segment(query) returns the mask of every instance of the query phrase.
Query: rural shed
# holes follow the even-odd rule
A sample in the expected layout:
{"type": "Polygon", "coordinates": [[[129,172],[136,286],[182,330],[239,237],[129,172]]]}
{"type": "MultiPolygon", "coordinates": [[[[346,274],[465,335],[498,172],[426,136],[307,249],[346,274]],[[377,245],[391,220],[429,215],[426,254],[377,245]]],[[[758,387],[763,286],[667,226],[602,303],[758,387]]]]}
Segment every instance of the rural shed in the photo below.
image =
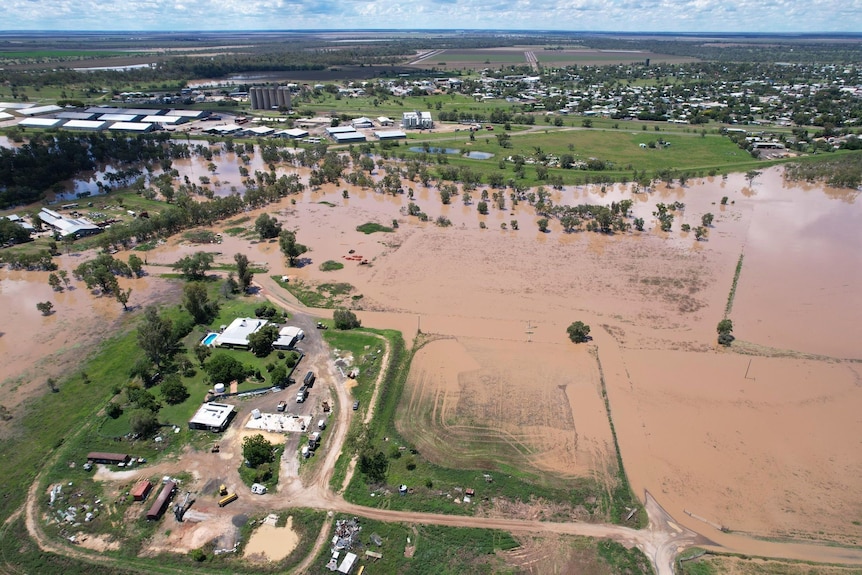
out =
{"type": "Polygon", "coordinates": [[[206,430],[220,432],[225,430],[229,424],[234,414],[234,405],[210,402],[202,405],[188,423],[190,429],[206,430]]]}
{"type": "Polygon", "coordinates": [[[148,495],[152,488],[152,483],[147,480],[142,480],[135,484],[130,493],[134,501],[143,501],[148,495]]]}
{"type": "Polygon", "coordinates": [[[379,140],[385,140],[406,139],[407,135],[404,131],[398,130],[386,130],[384,131],[375,131],[374,134],[379,140]]]}
{"type": "Polygon", "coordinates": [[[19,126],[35,128],[46,128],[59,127],[64,121],[60,119],[50,118],[27,118],[19,121],[19,126]]]}
{"type": "Polygon", "coordinates": [[[129,462],[131,458],[128,454],[123,454],[104,452],[90,452],[87,456],[88,461],[92,463],[109,464],[117,464],[121,463],[125,464],[129,462]]]}
{"type": "Polygon", "coordinates": [[[308,136],[309,132],[308,131],[296,128],[287,129],[276,132],[273,136],[281,137],[285,137],[293,139],[300,139],[308,136]]]}
{"type": "Polygon", "coordinates": [[[332,139],[337,143],[344,143],[366,141],[366,136],[360,132],[352,131],[350,132],[343,132],[331,134],[332,139]]]}
{"type": "Polygon", "coordinates": [[[64,109],[60,107],[55,105],[45,105],[43,106],[39,106],[22,109],[18,110],[18,113],[24,116],[34,116],[60,112],[64,109]]]}
{"type": "Polygon", "coordinates": [[[164,511],[176,487],[176,482],[168,480],[163,487],[147,514],[147,519],[152,520],[156,520],[160,518],[164,511]]]}
{"type": "Polygon", "coordinates": [[[108,129],[112,131],[119,131],[143,133],[149,132],[154,129],[154,125],[149,123],[127,122],[114,122],[108,129]]]}
{"type": "Polygon", "coordinates": [[[68,121],[63,125],[63,129],[70,130],[95,131],[100,131],[106,128],[108,124],[108,122],[96,120],[77,120],[73,119],[68,121]]]}

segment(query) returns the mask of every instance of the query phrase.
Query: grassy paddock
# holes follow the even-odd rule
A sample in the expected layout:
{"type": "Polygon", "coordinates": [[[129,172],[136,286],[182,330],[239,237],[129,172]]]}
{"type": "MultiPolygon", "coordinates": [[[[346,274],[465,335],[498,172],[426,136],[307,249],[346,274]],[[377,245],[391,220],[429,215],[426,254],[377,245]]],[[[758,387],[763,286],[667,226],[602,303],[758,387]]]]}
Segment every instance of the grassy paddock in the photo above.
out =
{"type": "MultiPolygon", "coordinates": [[[[359,564],[376,573],[424,574],[435,575],[487,574],[507,572],[505,564],[495,553],[518,547],[518,542],[508,533],[496,530],[446,527],[426,525],[408,525],[397,523],[385,523],[362,518],[358,520],[362,528],[358,538],[361,547],[354,545],[354,553],[364,548],[381,553],[383,558],[373,563],[359,551],[359,564]],[[405,557],[408,537],[415,548],[413,557],[405,557]],[[383,543],[379,547],[371,541],[371,535],[377,535],[383,543]]],[[[329,547],[325,546],[312,565],[312,571],[322,570],[329,558],[329,547]]],[[[349,516],[336,516],[336,519],[349,519],[349,516]]]]}
{"type": "MultiPolygon", "coordinates": [[[[353,452],[365,450],[385,453],[388,464],[385,485],[367,485],[365,477],[357,470],[345,492],[345,497],[352,502],[373,507],[458,514],[472,514],[480,506],[497,497],[514,501],[533,502],[539,505],[548,504],[542,519],[563,521],[569,519],[569,508],[582,507],[589,511],[600,511],[602,487],[589,477],[560,481],[555,478],[532,474],[498,462],[493,468],[452,469],[432,464],[413,448],[409,440],[401,435],[395,424],[397,411],[409,371],[412,354],[406,350],[402,338],[387,336],[391,346],[390,363],[383,379],[374,417],[367,428],[357,423],[351,428],[342,460],[349,460],[353,452]],[[465,488],[476,489],[476,501],[470,505],[454,502],[462,497],[465,488]],[[396,487],[404,483],[414,491],[407,496],[398,496],[396,487]],[[490,473],[493,482],[486,482],[485,473],[490,473]]],[[[340,479],[333,478],[332,486],[336,489],[340,487],[340,479]]],[[[337,470],[346,463],[340,461],[337,470]]]]}

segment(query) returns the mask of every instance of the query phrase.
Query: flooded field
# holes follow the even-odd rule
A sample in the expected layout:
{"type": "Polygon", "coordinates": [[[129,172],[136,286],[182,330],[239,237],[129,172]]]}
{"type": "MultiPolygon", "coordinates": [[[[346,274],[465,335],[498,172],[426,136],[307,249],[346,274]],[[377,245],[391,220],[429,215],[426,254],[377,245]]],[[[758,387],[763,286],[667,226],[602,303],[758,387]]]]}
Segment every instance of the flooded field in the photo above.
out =
{"type": "MultiPolygon", "coordinates": [[[[176,238],[148,253],[151,273],[198,249],[218,252],[217,261],[230,262],[237,251],[268,267],[269,273],[313,283],[346,282],[353,286],[351,301],[366,326],[398,328],[410,342],[419,330],[435,340],[418,352],[402,413],[414,413],[429,423],[428,452],[446,435],[481,431],[492,442],[511,441],[500,453],[538,471],[566,474],[597,473],[607,468],[609,429],[597,383],[603,373],[626,472],[639,497],[648,489],[678,522],[737,549],[739,534],[859,543],[862,533],[854,521],[862,512],[861,419],[862,294],[862,211],[858,194],[784,182],[780,168],[771,168],[749,185],[742,175],[701,180],[634,195],[628,186],[566,188],[551,195],[555,203],[575,204],[633,200],[633,216],[645,218],[645,231],[608,235],[587,232],[565,233],[555,220],[541,233],[534,210],[524,202],[479,216],[474,205],[441,205],[438,189],[405,181],[429,222],[406,215],[407,198],[331,184],[266,209],[310,247],[304,266],[288,270],[276,242],[254,242],[225,234],[223,243],[194,247],[176,238]],[[717,350],[716,325],[724,317],[739,256],[743,263],[730,314],[738,346],[717,350]],[[684,202],[670,233],[660,232],[653,212],[657,203],[684,202]],[[565,328],[576,319],[591,325],[594,341],[578,347],[568,341],[565,328]],[[697,227],[707,211],[716,216],[704,242],[679,229],[684,222],[697,227]],[[371,221],[388,226],[399,223],[393,232],[364,235],[355,226],[371,221]],[[342,270],[321,272],[319,265],[328,259],[345,263],[342,270]],[[437,216],[446,216],[452,226],[434,226],[437,216]],[[368,260],[368,266],[345,258],[349,255],[368,260]]],[[[120,314],[120,305],[70,291],[58,315],[40,318],[33,302],[12,310],[7,303],[20,296],[36,300],[53,297],[44,275],[2,271],[3,325],[23,325],[13,339],[8,328],[0,340],[14,367],[36,362],[52,349],[47,332],[64,342],[85,324],[60,318],[92,317],[93,326],[120,314]]],[[[216,163],[222,191],[234,185],[237,162],[224,153],[216,163]]],[[[190,179],[209,174],[205,163],[194,159],[176,168],[190,179]]],[[[239,224],[224,223],[216,228],[252,227],[257,210],[239,224]]],[[[280,289],[266,277],[257,279],[268,290],[280,289]]],[[[468,444],[452,456],[470,458],[468,444]]],[[[746,552],[755,553],[757,544],[746,538],[746,552]]]]}

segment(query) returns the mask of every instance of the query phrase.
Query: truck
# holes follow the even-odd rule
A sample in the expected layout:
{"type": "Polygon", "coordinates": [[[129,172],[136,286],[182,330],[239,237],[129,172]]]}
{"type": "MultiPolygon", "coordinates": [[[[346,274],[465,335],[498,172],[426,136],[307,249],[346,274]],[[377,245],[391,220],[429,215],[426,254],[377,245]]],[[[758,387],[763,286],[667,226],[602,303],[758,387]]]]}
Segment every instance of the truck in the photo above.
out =
{"type": "Polygon", "coordinates": [[[218,503],[219,507],[223,507],[236,500],[238,497],[237,493],[232,493],[220,499],[218,503]]]}
{"type": "Polygon", "coordinates": [[[280,412],[284,412],[286,408],[286,404],[287,405],[285,401],[280,401],[277,405],[277,411],[280,412]]]}
{"type": "Polygon", "coordinates": [[[302,403],[307,399],[308,395],[308,391],[306,387],[307,386],[302,386],[298,391],[297,393],[296,400],[297,403],[302,403]]]}
{"type": "Polygon", "coordinates": [[[319,446],[320,442],[321,436],[320,432],[314,432],[310,434],[308,441],[308,445],[311,449],[315,449],[319,446]]]}

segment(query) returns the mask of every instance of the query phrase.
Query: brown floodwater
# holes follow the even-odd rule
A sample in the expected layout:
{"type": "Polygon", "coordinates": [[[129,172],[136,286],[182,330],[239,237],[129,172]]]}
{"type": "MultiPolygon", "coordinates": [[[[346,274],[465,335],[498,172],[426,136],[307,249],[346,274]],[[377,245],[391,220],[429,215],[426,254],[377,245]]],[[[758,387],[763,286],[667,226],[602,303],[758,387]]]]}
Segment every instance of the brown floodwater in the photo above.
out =
{"type": "MultiPolygon", "coordinates": [[[[454,340],[422,350],[422,381],[431,382],[417,397],[439,389],[448,413],[461,418],[484,418],[463,402],[465,388],[490,393],[480,382],[492,380],[496,367],[519,363],[505,390],[517,399],[541,394],[528,443],[549,456],[530,463],[546,471],[555,456],[575,469],[603,465],[601,449],[579,454],[572,442],[580,427],[600,445],[605,435],[591,410],[555,426],[554,398],[572,370],[579,370],[581,407],[600,401],[600,391],[587,385],[598,366],[580,369],[568,354],[584,352],[566,340],[566,326],[578,319],[591,325],[627,474],[639,497],[648,489],[676,520],[733,549],[757,547],[749,538],[744,545],[716,530],[715,524],[743,533],[859,543],[862,531],[849,520],[860,515],[862,465],[860,368],[842,358],[860,359],[862,271],[859,250],[862,213],[857,193],[783,181],[781,168],[769,168],[750,187],[742,175],[704,179],[633,195],[629,186],[569,187],[552,195],[560,203],[603,203],[631,197],[634,215],[646,219],[646,231],[606,236],[588,232],[564,233],[554,220],[547,234],[538,231],[536,214],[524,203],[499,210],[492,203],[487,217],[476,214],[477,190],[469,207],[456,198],[442,206],[437,188],[404,182],[431,221],[425,223],[406,215],[408,196],[386,196],[344,185],[330,185],[248,214],[248,227],[262,210],[277,216],[310,249],[306,266],[289,270],[275,242],[254,242],[225,235],[221,245],[193,246],[175,238],[146,255],[150,263],[171,264],[184,254],[203,249],[219,253],[217,261],[230,262],[238,251],[269,267],[269,273],[312,282],[349,282],[363,325],[398,328],[409,341],[417,331],[454,340]],[[749,344],[754,356],[716,349],[716,325],[724,316],[739,254],[745,257],[731,312],[736,338],[749,344]],[[652,214],[656,203],[685,202],[670,233],[660,232],[652,214]],[[678,230],[681,222],[696,226],[706,211],[716,215],[706,242],[678,230]],[[394,233],[361,234],[355,227],[368,221],[389,225],[399,223],[394,233]],[[346,264],[342,270],[323,272],[318,266],[329,259],[346,264]],[[555,438],[572,447],[564,458],[548,441],[555,438]],[[448,228],[432,223],[441,214],[452,222],[448,228]],[[344,258],[358,254],[368,265],[344,258]],[[834,359],[802,358],[807,353],[834,359]]],[[[29,320],[23,336],[0,338],[8,354],[22,353],[60,319],[39,318],[32,302],[13,315],[8,304],[21,291],[38,300],[50,296],[44,275],[23,273],[7,279],[26,282],[3,292],[3,327],[29,320]]],[[[524,412],[515,400],[500,407],[497,429],[508,433],[524,412]]],[[[80,299],[95,319],[118,312],[116,301],[102,309],[89,297],[80,299]]],[[[68,340],[78,326],[69,324],[57,336],[68,340]]],[[[196,158],[181,170],[206,169],[196,158]]],[[[228,181],[229,163],[216,171],[228,181]]],[[[42,348],[26,352],[38,361],[42,348]]]]}

